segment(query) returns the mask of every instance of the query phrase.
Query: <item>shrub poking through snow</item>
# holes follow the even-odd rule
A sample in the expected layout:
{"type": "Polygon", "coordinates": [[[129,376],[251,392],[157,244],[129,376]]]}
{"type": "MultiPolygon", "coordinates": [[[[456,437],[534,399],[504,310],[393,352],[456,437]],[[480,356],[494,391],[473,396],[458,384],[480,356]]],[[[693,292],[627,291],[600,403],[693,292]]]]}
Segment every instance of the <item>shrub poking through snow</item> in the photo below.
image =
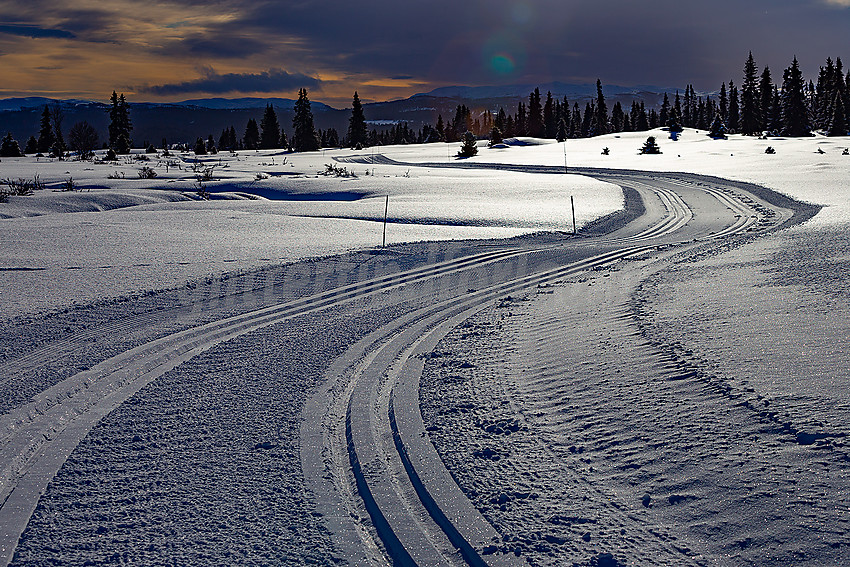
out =
{"type": "Polygon", "coordinates": [[[45,185],[37,173],[32,180],[22,178],[14,179],[8,178],[0,180],[0,183],[8,187],[8,192],[10,195],[23,196],[30,195],[36,190],[41,190],[45,189],[45,185]]]}
{"type": "Polygon", "coordinates": [[[72,192],[78,190],[78,185],[74,182],[73,177],[69,177],[63,181],[61,185],[63,191],[68,192],[72,192]]]}
{"type": "Polygon", "coordinates": [[[153,179],[157,177],[156,171],[151,167],[147,166],[143,166],[139,171],[138,175],[142,179],[153,179]]]}
{"type": "Polygon", "coordinates": [[[764,153],[766,154],[770,154],[771,155],[776,154],[776,150],[771,146],[769,146],[765,149],[764,153]]]}
{"type": "Polygon", "coordinates": [[[649,136],[644,144],[640,149],[640,154],[660,154],[662,153],[658,145],[654,136],[649,136]]]}
{"type": "Polygon", "coordinates": [[[346,167],[341,167],[334,164],[325,164],[325,171],[320,173],[320,175],[328,176],[333,177],[341,177],[345,178],[352,177],[356,177],[355,173],[352,171],[349,172],[346,167]]]}
{"type": "Polygon", "coordinates": [[[463,134],[461,149],[457,152],[457,157],[462,158],[468,158],[477,155],[478,151],[475,135],[468,131],[463,134]]]}

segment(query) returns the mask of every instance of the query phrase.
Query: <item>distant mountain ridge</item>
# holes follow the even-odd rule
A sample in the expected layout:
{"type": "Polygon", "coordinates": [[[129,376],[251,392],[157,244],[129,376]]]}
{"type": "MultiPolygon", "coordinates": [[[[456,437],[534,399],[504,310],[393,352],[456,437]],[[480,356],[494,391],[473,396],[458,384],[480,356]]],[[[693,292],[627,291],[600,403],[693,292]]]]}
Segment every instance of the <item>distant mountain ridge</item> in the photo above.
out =
{"type": "MultiPolygon", "coordinates": [[[[466,105],[476,117],[488,111],[495,113],[501,108],[513,115],[520,101],[528,102],[528,95],[537,87],[545,98],[548,91],[557,99],[567,98],[570,104],[583,106],[596,98],[596,85],[551,82],[539,85],[480,86],[447,86],[401,99],[363,104],[369,127],[384,129],[403,122],[416,131],[426,124],[435,125],[440,115],[446,121],[454,118],[458,105],[466,105]]],[[[232,125],[241,136],[249,119],[260,120],[267,104],[272,104],[277,112],[279,122],[287,133],[291,133],[294,99],[260,97],[191,99],[172,103],[134,102],[129,98],[133,126],[132,137],[135,144],[146,142],[157,144],[162,140],[191,143],[199,137],[213,136],[217,139],[222,130],[232,125]]],[[[64,112],[64,123],[68,129],[78,121],[87,121],[98,131],[101,141],[107,138],[109,103],[74,99],[60,100],[43,97],[0,98],[0,135],[9,131],[21,144],[31,135],[38,135],[42,107],[60,102],[64,112]]],[[[618,101],[626,108],[634,101],[645,103],[648,108],[659,108],[665,92],[674,95],[677,90],[644,85],[627,87],[603,84],[603,90],[610,109],[618,101]]],[[[337,109],[321,102],[311,101],[316,127],[322,129],[334,128],[342,136],[347,132],[351,108],[337,109]]]]}

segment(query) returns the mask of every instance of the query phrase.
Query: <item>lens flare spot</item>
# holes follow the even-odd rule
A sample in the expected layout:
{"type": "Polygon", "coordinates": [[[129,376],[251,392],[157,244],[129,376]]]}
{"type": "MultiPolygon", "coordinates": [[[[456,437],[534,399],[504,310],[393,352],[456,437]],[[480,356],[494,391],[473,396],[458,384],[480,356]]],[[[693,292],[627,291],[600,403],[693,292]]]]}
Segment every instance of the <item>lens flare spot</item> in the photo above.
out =
{"type": "Polygon", "coordinates": [[[503,54],[495,54],[491,60],[491,67],[496,73],[503,74],[509,74],[513,72],[516,66],[514,60],[509,55],[503,54]]]}

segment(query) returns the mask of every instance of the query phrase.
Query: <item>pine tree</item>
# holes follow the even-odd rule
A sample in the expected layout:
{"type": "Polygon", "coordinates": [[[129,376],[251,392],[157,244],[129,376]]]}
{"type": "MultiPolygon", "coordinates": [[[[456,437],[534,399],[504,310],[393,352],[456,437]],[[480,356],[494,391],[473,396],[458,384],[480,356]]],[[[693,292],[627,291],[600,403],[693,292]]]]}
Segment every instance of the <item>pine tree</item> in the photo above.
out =
{"type": "Polygon", "coordinates": [[[846,120],[846,112],[844,102],[840,92],[836,92],[835,99],[833,106],[833,116],[829,126],[828,133],[829,136],[844,136],[848,135],[848,128],[846,120]]]}
{"type": "Polygon", "coordinates": [[[665,92],[664,95],[663,100],[659,115],[659,119],[660,123],[665,125],[669,122],[670,104],[668,95],[665,92]]]}
{"type": "Polygon", "coordinates": [[[726,139],[727,135],[726,126],[722,119],[721,115],[718,113],[715,117],[713,123],[712,123],[710,132],[708,136],[714,139],[726,139]]]}
{"type": "Polygon", "coordinates": [[[610,132],[608,112],[602,88],[601,80],[597,79],[596,87],[597,89],[597,95],[595,113],[595,120],[596,124],[595,131],[595,135],[603,135],[610,132]]]}
{"type": "Polygon", "coordinates": [[[457,152],[457,157],[464,158],[475,156],[478,152],[476,139],[473,133],[467,130],[463,135],[462,141],[463,143],[461,149],[457,152]]]}
{"type": "Polygon", "coordinates": [[[719,97],[719,110],[721,118],[724,122],[728,120],[729,106],[728,96],[727,94],[726,83],[724,82],[721,86],[719,97]]]}
{"type": "Polygon", "coordinates": [[[255,119],[251,118],[247,123],[243,138],[245,149],[250,150],[255,150],[259,148],[260,136],[259,128],[255,119]]]}
{"type": "Polygon", "coordinates": [[[545,136],[544,124],[542,112],[540,89],[536,88],[529,96],[528,115],[528,121],[527,125],[528,135],[532,137],[541,138],[545,136]]]}
{"type": "Polygon", "coordinates": [[[64,112],[59,102],[55,102],[52,106],[50,110],[51,119],[54,136],[54,143],[50,151],[52,155],[62,159],[67,148],[63,136],[62,125],[64,118],[64,112]]]}
{"type": "Polygon", "coordinates": [[[547,97],[543,109],[543,118],[545,134],[545,137],[550,139],[556,137],[557,128],[556,115],[556,103],[553,99],[551,92],[547,92],[547,97]]]}
{"type": "Polygon", "coordinates": [[[766,131],[771,129],[771,119],[773,111],[773,92],[774,88],[770,70],[768,66],[765,66],[760,77],[759,86],[761,118],[760,131],[766,131]]]}
{"type": "Polygon", "coordinates": [[[289,148],[290,146],[288,138],[283,127],[281,127],[280,136],[280,147],[283,148],[289,148]]]}
{"type": "Polygon", "coordinates": [[[295,104],[293,123],[293,129],[292,144],[294,151],[299,152],[314,151],[319,149],[320,143],[316,131],[310,103],[306,89],[302,88],[299,91],[299,97],[295,104]]]}
{"type": "Polygon", "coordinates": [[[558,126],[556,132],[556,138],[558,142],[563,142],[567,139],[568,135],[568,128],[565,120],[562,116],[558,123],[558,126]]]}
{"type": "Polygon", "coordinates": [[[619,101],[616,101],[612,109],[611,116],[611,123],[613,132],[621,132],[624,130],[624,126],[625,114],[619,101]]]}
{"type": "Polygon", "coordinates": [[[492,146],[496,144],[501,144],[503,141],[503,136],[502,132],[499,127],[494,125],[490,132],[489,139],[490,137],[489,145],[492,146]]]}
{"type": "Polygon", "coordinates": [[[110,123],[108,128],[109,140],[109,147],[114,150],[117,154],[127,154],[130,150],[130,133],[133,129],[130,117],[129,108],[123,93],[119,96],[114,90],[110,98],[111,106],[109,111],[110,123]]]}
{"type": "Polygon", "coordinates": [[[810,136],[810,126],[804,92],[804,80],[795,56],[791,65],[783,74],[783,84],[781,100],[782,108],[782,135],[793,137],[810,136]]]}
{"type": "Polygon", "coordinates": [[[518,104],[517,114],[514,123],[515,136],[529,136],[528,128],[527,113],[525,104],[521,101],[518,104]]]}
{"type": "Polygon", "coordinates": [[[445,128],[443,119],[441,113],[438,118],[435,130],[439,142],[446,142],[445,128]]]}
{"type": "Polygon", "coordinates": [[[23,156],[18,143],[12,136],[10,131],[3,139],[0,145],[0,157],[21,157],[23,156]]]}
{"type": "Polygon", "coordinates": [[[33,154],[38,153],[38,142],[35,136],[31,136],[27,141],[24,151],[25,154],[33,154]]]}
{"type": "Polygon", "coordinates": [[[44,109],[41,116],[40,129],[38,141],[38,153],[48,153],[55,142],[55,137],[53,133],[51,118],[51,114],[49,106],[45,105],[44,109]]]}
{"type": "Polygon", "coordinates": [[[197,155],[207,155],[207,147],[202,137],[198,137],[194,145],[194,153],[197,155]]]}
{"type": "Polygon", "coordinates": [[[658,145],[654,136],[649,136],[644,144],[640,149],[640,154],[660,154],[662,153],[658,145]]]}
{"type": "Polygon", "coordinates": [[[727,125],[731,134],[738,131],[740,122],[738,90],[731,80],[729,82],[729,105],[727,125]]]}
{"type": "Polygon", "coordinates": [[[264,114],[260,123],[260,136],[259,149],[276,149],[280,147],[280,126],[276,114],[272,105],[268,104],[265,109],[264,114]]]}
{"type": "Polygon", "coordinates": [[[365,147],[367,143],[367,127],[365,115],[357,92],[355,91],[353,96],[352,109],[352,113],[349,119],[349,126],[347,136],[348,144],[350,148],[365,147]]]}
{"type": "Polygon", "coordinates": [[[758,71],[751,51],[744,67],[744,79],[741,90],[740,113],[740,130],[743,135],[755,135],[760,133],[762,121],[761,110],[759,107],[760,96],[758,86],[758,71]]]}

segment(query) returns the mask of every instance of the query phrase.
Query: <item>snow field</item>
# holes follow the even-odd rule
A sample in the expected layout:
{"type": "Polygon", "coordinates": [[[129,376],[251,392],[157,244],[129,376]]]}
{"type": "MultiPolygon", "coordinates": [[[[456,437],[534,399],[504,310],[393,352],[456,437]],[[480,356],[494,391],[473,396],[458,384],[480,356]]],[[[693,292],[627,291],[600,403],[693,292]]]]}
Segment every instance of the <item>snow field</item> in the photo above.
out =
{"type": "Polygon", "coordinates": [[[36,161],[36,157],[7,159],[0,163],[0,178],[40,176],[50,189],[0,204],[0,216],[16,217],[0,221],[0,283],[3,317],[36,313],[103,298],[173,287],[209,274],[250,269],[381,245],[385,195],[390,195],[387,243],[480,238],[505,238],[531,232],[571,229],[570,195],[575,195],[581,205],[577,213],[578,226],[622,208],[622,192],[616,186],[577,176],[498,174],[488,172],[409,170],[391,166],[375,166],[367,177],[365,166],[358,167],[358,178],[339,178],[317,175],[334,156],[352,153],[341,150],[282,156],[268,152],[206,159],[206,163],[216,166],[216,179],[207,188],[227,200],[194,201],[192,164],[181,162],[182,170],[153,161],[113,166],[80,162],[36,161]],[[63,177],[72,176],[80,187],[94,187],[77,193],[55,192],[63,177]],[[154,180],[138,180],[137,170],[146,163],[161,173],[154,180]],[[255,192],[283,200],[248,199],[255,192]],[[270,177],[258,182],[256,174],[264,172],[270,177]]]}

